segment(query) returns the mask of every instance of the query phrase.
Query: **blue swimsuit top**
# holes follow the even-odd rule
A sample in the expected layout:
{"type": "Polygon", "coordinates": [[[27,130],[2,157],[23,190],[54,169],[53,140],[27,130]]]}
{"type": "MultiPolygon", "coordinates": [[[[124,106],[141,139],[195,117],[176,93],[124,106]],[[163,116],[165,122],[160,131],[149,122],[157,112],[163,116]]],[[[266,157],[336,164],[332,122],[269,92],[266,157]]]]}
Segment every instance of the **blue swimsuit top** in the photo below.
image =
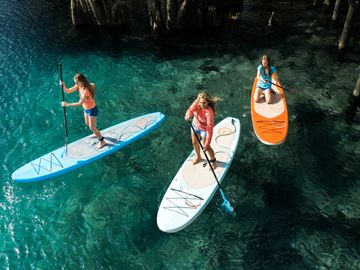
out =
{"type": "MultiPolygon", "coordinates": [[[[257,88],[260,88],[264,90],[267,89],[271,89],[271,77],[270,77],[268,72],[264,70],[263,66],[259,64],[258,69],[260,72],[260,79],[258,80],[257,84],[257,88]],[[260,80],[261,79],[265,81],[266,80],[269,82],[264,82],[260,80]]],[[[271,66],[270,65],[271,70],[271,74],[275,73],[277,71],[275,67],[271,66]]]]}

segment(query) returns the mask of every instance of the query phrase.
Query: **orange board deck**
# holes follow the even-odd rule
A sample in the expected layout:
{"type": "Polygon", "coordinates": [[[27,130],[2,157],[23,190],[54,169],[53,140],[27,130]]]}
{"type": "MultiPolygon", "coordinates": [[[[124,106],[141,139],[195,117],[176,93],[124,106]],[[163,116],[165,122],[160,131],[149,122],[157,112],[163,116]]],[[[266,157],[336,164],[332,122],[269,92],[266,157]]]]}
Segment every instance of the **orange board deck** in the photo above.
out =
{"type": "Polygon", "coordinates": [[[269,104],[267,104],[263,96],[260,101],[256,103],[254,100],[254,96],[258,79],[259,78],[255,78],[252,89],[251,98],[251,115],[254,131],[258,139],[265,144],[270,145],[278,145],[284,142],[287,136],[288,132],[288,111],[284,91],[280,83],[277,79],[273,77],[272,80],[273,101],[269,104]]]}

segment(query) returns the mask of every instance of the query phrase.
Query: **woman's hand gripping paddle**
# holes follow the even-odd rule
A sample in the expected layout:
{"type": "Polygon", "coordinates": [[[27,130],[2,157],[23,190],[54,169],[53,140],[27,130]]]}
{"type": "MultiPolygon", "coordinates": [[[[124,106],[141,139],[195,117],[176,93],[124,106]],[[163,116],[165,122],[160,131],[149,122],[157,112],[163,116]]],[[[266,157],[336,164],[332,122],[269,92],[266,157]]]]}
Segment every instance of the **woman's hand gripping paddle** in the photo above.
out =
{"type": "Polygon", "coordinates": [[[293,93],[295,92],[288,89],[283,87],[284,86],[278,85],[277,84],[270,82],[272,81],[266,80],[266,82],[269,82],[271,84],[281,88],[291,93],[293,93]]]}
{"type": "MultiPolygon", "coordinates": [[[[220,192],[223,199],[223,201],[222,206],[227,214],[234,216],[235,214],[234,210],[229,201],[227,200],[223,191],[216,175],[209,159],[206,153],[206,152],[203,151],[206,159],[210,167],[214,177],[218,185],[219,189],[220,192]]],[[[191,127],[192,131],[193,131],[202,150],[204,150],[204,148],[199,138],[196,134],[196,132],[191,122],[192,121],[188,121],[191,127]]]]}

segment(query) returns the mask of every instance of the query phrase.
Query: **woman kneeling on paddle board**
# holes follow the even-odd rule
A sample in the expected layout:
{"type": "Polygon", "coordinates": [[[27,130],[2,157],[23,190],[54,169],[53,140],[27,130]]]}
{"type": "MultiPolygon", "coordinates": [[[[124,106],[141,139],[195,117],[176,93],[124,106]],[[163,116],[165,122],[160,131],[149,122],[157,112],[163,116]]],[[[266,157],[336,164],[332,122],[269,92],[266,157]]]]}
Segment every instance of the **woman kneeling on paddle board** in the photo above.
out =
{"type": "Polygon", "coordinates": [[[266,55],[263,55],[261,59],[261,65],[258,66],[257,71],[257,76],[258,80],[255,93],[254,96],[254,101],[258,103],[261,99],[261,95],[264,94],[266,102],[269,104],[272,102],[271,83],[271,76],[273,75],[277,76],[276,71],[277,71],[275,67],[270,65],[270,57],[266,55]]]}
{"type": "Polygon", "coordinates": [[[198,136],[199,136],[202,141],[204,149],[203,150],[205,153],[207,150],[210,156],[210,161],[214,170],[216,167],[216,160],[214,152],[210,145],[213,133],[214,123],[215,103],[220,99],[216,97],[212,97],[206,92],[200,92],[196,99],[186,112],[185,116],[185,120],[188,121],[194,116],[192,124],[196,132],[196,135],[191,130],[191,137],[195,152],[195,156],[193,160],[194,165],[201,161],[200,146],[195,136],[198,136]]]}
{"type": "Polygon", "coordinates": [[[94,83],[90,83],[87,79],[83,74],[77,73],[74,78],[75,85],[68,89],[63,81],[60,81],[60,85],[62,85],[64,90],[67,94],[71,93],[77,90],[79,91],[80,100],[75,103],[68,103],[63,101],[62,104],[63,107],[83,106],[84,112],[85,123],[90,129],[95,134],[99,141],[98,145],[96,147],[99,149],[106,145],[104,138],[96,127],[96,122],[98,113],[98,109],[95,102],[94,98],[95,92],[95,88],[96,88],[94,83]]]}

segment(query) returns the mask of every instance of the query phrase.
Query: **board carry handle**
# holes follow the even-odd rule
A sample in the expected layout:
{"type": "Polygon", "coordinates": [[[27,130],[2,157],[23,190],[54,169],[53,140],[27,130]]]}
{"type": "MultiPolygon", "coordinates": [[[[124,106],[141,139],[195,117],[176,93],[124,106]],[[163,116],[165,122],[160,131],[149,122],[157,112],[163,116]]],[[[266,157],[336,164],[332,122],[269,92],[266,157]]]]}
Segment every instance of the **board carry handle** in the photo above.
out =
{"type": "MultiPolygon", "coordinates": [[[[223,199],[222,207],[225,209],[226,213],[230,215],[234,215],[235,213],[233,208],[230,203],[226,198],[225,193],[224,193],[216,175],[214,170],[208,157],[206,153],[206,152],[203,151],[203,152],[208,163],[219,188],[219,190],[223,199]]],[[[204,150],[204,148],[201,142],[199,137],[198,137],[194,128],[191,122],[192,121],[188,121],[193,132],[202,150],[204,150]]]]}

